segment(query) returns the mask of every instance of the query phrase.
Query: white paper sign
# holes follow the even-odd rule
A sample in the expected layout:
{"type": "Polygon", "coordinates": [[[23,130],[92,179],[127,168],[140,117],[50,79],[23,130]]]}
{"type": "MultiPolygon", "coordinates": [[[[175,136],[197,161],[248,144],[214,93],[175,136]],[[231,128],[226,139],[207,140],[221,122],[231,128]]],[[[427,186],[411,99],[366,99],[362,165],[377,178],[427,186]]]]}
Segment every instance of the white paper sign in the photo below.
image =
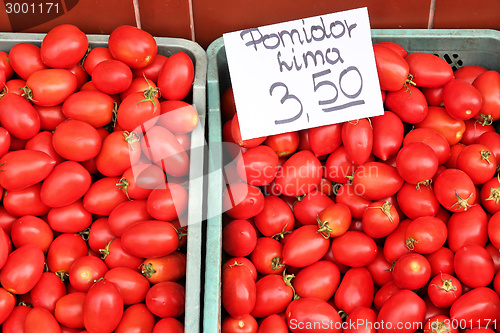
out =
{"type": "Polygon", "coordinates": [[[242,139],[248,139],[380,115],[384,112],[372,44],[368,12],[365,7],[357,9],[233,32],[223,35],[229,69],[241,131],[242,139]]]}

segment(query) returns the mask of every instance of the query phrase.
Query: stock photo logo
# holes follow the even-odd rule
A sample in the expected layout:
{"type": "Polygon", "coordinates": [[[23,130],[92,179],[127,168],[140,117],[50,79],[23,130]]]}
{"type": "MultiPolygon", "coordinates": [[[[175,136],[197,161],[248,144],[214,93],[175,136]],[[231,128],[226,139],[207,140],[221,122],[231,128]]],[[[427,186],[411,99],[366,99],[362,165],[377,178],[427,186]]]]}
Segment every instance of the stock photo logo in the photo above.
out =
{"type": "Polygon", "coordinates": [[[26,30],[51,21],[63,15],[73,9],[79,2],[79,0],[31,0],[19,1],[3,0],[3,5],[13,32],[18,32],[26,30]]]}

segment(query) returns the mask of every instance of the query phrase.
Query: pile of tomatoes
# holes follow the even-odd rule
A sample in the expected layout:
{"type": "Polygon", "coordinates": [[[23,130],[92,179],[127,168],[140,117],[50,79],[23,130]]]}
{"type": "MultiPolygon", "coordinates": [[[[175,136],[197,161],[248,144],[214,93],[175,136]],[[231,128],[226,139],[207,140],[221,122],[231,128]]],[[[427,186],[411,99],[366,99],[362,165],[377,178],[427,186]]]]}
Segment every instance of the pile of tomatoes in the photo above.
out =
{"type": "Polygon", "coordinates": [[[183,332],[183,316],[185,308],[186,234],[190,134],[198,122],[198,114],[189,101],[194,77],[194,64],[185,51],[166,56],[159,53],[157,42],[149,33],[131,26],[120,26],[110,34],[107,47],[89,48],[88,36],[73,25],[61,25],[47,33],[40,46],[23,42],[0,54],[0,160],[0,182],[2,197],[0,212],[0,320],[3,333],[80,332],[99,333],[120,332],[183,332]]]}
{"type": "Polygon", "coordinates": [[[383,42],[373,45],[385,109],[385,115],[242,141],[231,88],[222,93],[223,140],[234,144],[225,150],[226,178],[239,180],[228,185],[224,193],[222,292],[223,317],[222,332],[427,332],[500,332],[500,177],[497,172],[500,161],[500,135],[494,131],[493,122],[500,119],[500,72],[475,65],[467,65],[455,71],[442,59],[435,55],[417,52],[408,54],[399,44],[383,42]]]}

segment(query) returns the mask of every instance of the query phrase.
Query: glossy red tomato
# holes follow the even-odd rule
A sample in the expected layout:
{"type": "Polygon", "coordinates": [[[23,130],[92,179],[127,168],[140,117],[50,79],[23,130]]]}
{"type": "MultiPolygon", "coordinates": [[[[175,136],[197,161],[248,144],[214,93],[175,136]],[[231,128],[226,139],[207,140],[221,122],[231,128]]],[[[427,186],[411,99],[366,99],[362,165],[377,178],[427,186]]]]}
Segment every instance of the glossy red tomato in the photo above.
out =
{"type": "Polygon", "coordinates": [[[134,78],[139,78],[144,79],[144,77],[156,83],[160,72],[162,68],[168,57],[164,55],[157,53],[151,62],[146,66],[142,68],[137,69],[133,69],[133,74],[134,78]]]}
{"type": "Polygon", "coordinates": [[[53,315],[46,309],[38,307],[35,307],[28,312],[25,320],[24,327],[24,333],[33,333],[37,332],[42,333],[60,333],[62,332],[59,324],[53,315]]]}
{"type": "Polygon", "coordinates": [[[397,199],[399,207],[406,216],[411,219],[415,219],[422,216],[435,216],[437,213],[440,205],[431,187],[421,186],[417,189],[414,184],[405,183],[397,193],[397,199]]]}
{"type": "Polygon", "coordinates": [[[45,69],[36,72],[29,76],[26,83],[25,97],[37,105],[42,106],[54,106],[60,104],[76,90],[78,82],[74,74],[68,70],[64,69],[45,69]]]}
{"type": "Polygon", "coordinates": [[[488,225],[488,237],[491,243],[495,248],[499,248],[500,250],[500,214],[495,213],[489,220],[488,225]]]}
{"type": "Polygon", "coordinates": [[[114,106],[114,100],[109,95],[99,91],[81,91],[73,94],[66,99],[62,105],[62,113],[68,118],[84,121],[97,128],[111,123],[114,106]]]}
{"type": "Polygon", "coordinates": [[[119,177],[104,177],[93,183],[83,198],[83,205],[88,212],[103,216],[108,216],[120,203],[127,201],[126,195],[116,185],[119,181],[119,177]]]}
{"type": "Polygon", "coordinates": [[[424,143],[428,145],[433,149],[435,153],[438,158],[438,163],[441,164],[445,163],[450,157],[450,146],[448,142],[444,136],[432,129],[428,128],[417,128],[408,133],[405,137],[403,142],[403,146],[407,145],[414,142],[420,142],[424,143]]]}
{"type": "Polygon", "coordinates": [[[356,332],[361,333],[376,333],[375,325],[377,316],[374,310],[368,307],[361,306],[354,309],[349,315],[345,322],[343,332],[348,333],[352,333],[356,332]]]}
{"type": "Polygon", "coordinates": [[[425,143],[417,142],[412,142],[402,147],[398,153],[396,163],[398,172],[407,183],[421,185],[429,184],[429,180],[433,178],[438,168],[438,159],[432,148],[425,143]]]}
{"type": "Polygon", "coordinates": [[[399,215],[395,207],[388,202],[374,202],[369,205],[363,214],[362,223],[363,231],[372,238],[381,238],[387,236],[395,230],[399,224],[399,215]]]}
{"type": "Polygon", "coordinates": [[[160,167],[169,175],[175,177],[181,177],[187,175],[189,170],[189,158],[186,152],[181,145],[170,131],[160,126],[154,126],[147,131],[141,141],[141,146],[142,150],[150,160],[160,167]]]}
{"type": "Polygon", "coordinates": [[[114,236],[121,237],[124,230],[133,224],[142,221],[152,219],[152,218],[147,209],[147,200],[133,200],[131,201],[126,201],[117,206],[110,214],[108,222],[109,224],[109,229],[114,236]]]}
{"type": "Polygon", "coordinates": [[[223,194],[222,200],[223,204],[223,209],[229,217],[236,219],[247,219],[255,216],[263,210],[264,206],[264,196],[258,187],[244,183],[236,183],[227,187],[223,194]]]}
{"type": "Polygon", "coordinates": [[[155,325],[153,329],[152,333],[160,333],[168,331],[168,332],[177,333],[182,333],[184,332],[184,328],[181,322],[175,318],[161,318],[155,325]]]}
{"type": "Polygon", "coordinates": [[[166,179],[163,170],[154,164],[143,163],[145,164],[136,164],[125,171],[116,185],[125,193],[128,198],[133,199],[147,199],[151,192],[160,185],[165,183],[166,179]]]}
{"type": "Polygon", "coordinates": [[[40,49],[41,58],[46,66],[54,68],[69,68],[75,65],[83,58],[87,51],[88,47],[88,39],[85,33],[75,26],[70,24],[63,24],[55,27],[50,30],[43,39],[40,49]]]}
{"type": "Polygon", "coordinates": [[[338,188],[336,196],[336,202],[343,204],[348,206],[351,212],[352,217],[357,219],[361,219],[366,209],[372,201],[365,198],[361,196],[364,190],[362,186],[358,186],[359,193],[352,184],[344,184],[338,188]]]}
{"type": "Polygon", "coordinates": [[[52,143],[53,133],[49,131],[41,131],[36,135],[27,141],[26,144],[25,149],[30,150],[35,150],[44,152],[50,156],[55,160],[57,165],[58,164],[65,160],[58,155],[54,148],[52,143]]]}
{"type": "Polygon", "coordinates": [[[43,251],[35,245],[31,244],[27,244],[18,248],[11,253],[8,258],[0,273],[0,282],[5,290],[15,294],[24,294],[28,292],[37,284],[43,273],[45,259],[43,251]]]}
{"type": "Polygon", "coordinates": [[[91,177],[89,173],[82,165],[75,161],[65,161],[54,167],[50,175],[46,177],[42,185],[40,194],[43,202],[50,207],[60,207],[68,205],[83,197],[91,185],[91,177]]]}
{"type": "Polygon", "coordinates": [[[194,130],[198,124],[199,118],[198,114],[194,106],[182,101],[177,101],[161,101],[160,106],[161,114],[158,120],[160,124],[174,133],[180,134],[184,133],[188,133],[194,130]]]}
{"type": "Polygon", "coordinates": [[[447,139],[448,143],[452,146],[458,143],[462,138],[466,129],[464,121],[459,119],[454,118],[447,112],[445,108],[437,106],[430,106],[426,118],[419,123],[414,126],[417,128],[430,128],[436,131],[441,134],[447,139]]]}
{"type": "Polygon", "coordinates": [[[95,127],[83,121],[71,119],[69,119],[58,125],[53,135],[52,142],[55,150],[59,155],[65,159],[76,161],[84,161],[89,160],[97,156],[101,149],[102,142],[101,137],[95,127]]]}
{"type": "Polygon", "coordinates": [[[270,315],[279,313],[285,310],[292,300],[294,296],[294,292],[289,280],[291,276],[284,276],[272,274],[270,275],[266,275],[256,281],[256,299],[254,307],[250,314],[256,318],[264,318],[270,315]]]}
{"type": "Polygon", "coordinates": [[[410,251],[406,245],[406,231],[411,221],[407,219],[400,222],[400,223],[394,232],[387,236],[385,240],[383,249],[385,258],[391,263],[395,261],[405,254],[410,253],[410,251]]]}
{"type": "Polygon", "coordinates": [[[264,207],[262,211],[254,217],[254,222],[259,231],[265,236],[269,237],[293,230],[295,223],[295,219],[293,211],[284,200],[278,197],[270,195],[264,197],[264,207]]]}
{"type": "Polygon", "coordinates": [[[194,81],[194,64],[190,57],[185,52],[181,51],[169,57],[165,62],[158,76],[157,85],[160,89],[162,97],[168,100],[183,100],[190,91],[194,81]]]}
{"type": "Polygon", "coordinates": [[[237,171],[241,179],[249,184],[256,186],[262,186],[271,183],[274,179],[278,170],[278,164],[279,160],[277,154],[272,149],[264,145],[262,145],[257,147],[251,148],[244,152],[241,159],[237,160],[237,171]]]}
{"type": "Polygon", "coordinates": [[[387,164],[379,162],[368,162],[356,169],[353,179],[353,185],[355,192],[362,197],[369,200],[380,200],[391,196],[397,193],[397,192],[402,186],[404,182],[403,180],[395,168],[387,164]]]}
{"type": "Polygon", "coordinates": [[[66,287],[60,277],[55,274],[51,272],[44,272],[39,281],[31,291],[31,297],[34,307],[41,307],[46,309],[53,314],[55,310],[58,300],[66,294],[66,287]]]}
{"type": "Polygon", "coordinates": [[[100,258],[92,256],[84,256],[77,259],[71,266],[69,273],[69,281],[72,287],[77,291],[87,292],[92,286],[94,282],[104,277],[104,276],[108,270],[108,268],[104,262],[100,258]]]}
{"type": "Polygon", "coordinates": [[[26,317],[28,313],[32,308],[27,306],[20,305],[14,307],[12,311],[8,317],[3,323],[2,328],[3,332],[8,333],[22,332],[24,329],[24,325],[26,317]]]}
{"type": "Polygon", "coordinates": [[[123,298],[118,287],[112,282],[104,280],[99,280],[90,289],[87,294],[83,306],[83,320],[86,330],[92,332],[112,332],[118,325],[123,315],[123,298]]]}
{"type": "Polygon", "coordinates": [[[8,213],[15,216],[33,215],[40,216],[47,214],[50,208],[42,202],[40,195],[41,183],[37,183],[22,190],[12,191],[4,191],[3,202],[3,206],[8,213]]]}
{"type": "Polygon", "coordinates": [[[300,270],[292,280],[292,284],[297,295],[301,297],[307,298],[311,297],[320,299],[327,301],[333,296],[339,285],[340,281],[340,272],[338,266],[331,262],[325,260],[321,260],[300,270]]]}
{"type": "Polygon", "coordinates": [[[266,145],[270,147],[277,154],[279,158],[284,157],[290,156],[297,150],[299,143],[299,136],[298,132],[289,132],[285,133],[279,134],[269,136],[264,143],[266,145]]]}
{"type": "Polygon", "coordinates": [[[320,211],[317,215],[317,222],[320,228],[319,231],[324,237],[335,237],[339,236],[343,234],[349,229],[351,222],[351,214],[348,206],[341,204],[333,204],[320,211]]]}
{"type": "Polygon", "coordinates": [[[487,146],[479,144],[471,144],[464,148],[457,157],[457,168],[465,172],[475,184],[483,184],[492,178],[496,172],[497,162],[493,153],[487,146]]]}
{"type": "Polygon", "coordinates": [[[112,60],[113,58],[108,48],[106,47],[96,47],[91,49],[89,53],[86,56],[83,62],[83,66],[86,72],[90,75],[92,75],[93,70],[98,63],[103,61],[106,60],[112,60]]]}
{"type": "Polygon", "coordinates": [[[454,252],[447,247],[443,247],[438,250],[432,253],[425,256],[429,262],[431,266],[431,276],[434,277],[442,273],[444,274],[455,275],[454,266],[454,252]]]}
{"type": "Polygon", "coordinates": [[[140,332],[152,332],[155,324],[155,318],[153,314],[148,310],[145,304],[139,303],[140,304],[135,304],[125,309],[121,320],[114,333],[124,333],[133,331],[140,332]]]}
{"type": "Polygon", "coordinates": [[[392,269],[393,280],[397,286],[403,289],[417,290],[425,286],[431,277],[431,267],[428,261],[423,255],[416,253],[410,253],[402,256],[397,260],[392,269]]]}
{"type": "Polygon", "coordinates": [[[474,80],[473,85],[481,94],[483,102],[481,108],[476,117],[481,118],[487,123],[500,119],[500,111],[499,113],[500,100],[499,96],[500,90],[500,73],[494,70],[490,70],[485,72],[480,75],[474,80]]]}
{"type": "Polygon", "coordinates": [[[339,315],[332,305],[322,300],[313,298],[298,298],[300,299],[293,300],[286,309],[286,318],[290,332],[297,333],[310,332],[318,327],[319,323],[325,323],[322,329],[327,332],[338,333],[343,332],[341,327],[342,321],[339,315]]]}
{"type": "Polygon", "coordinates": [[[387,91],[396,91],[402,88],[408,78],[409,70],[409,66],[401,54],[396,52],[395,50],[384,45],[378,43],[373,45],[373,47],[379,80],[381,89],[387,91]]]}
{"type": "Polygon", "coordinates": [[[351,160],[347,155],[345,147],[342,145],[330,154],[329,154],[327,159],[325,163],[325,172],[324,176],[328,179],[335,182],[340,183],[348,183],[349,179],[353,174],[356,168],[355,164],[351,160]]]}
{"type": "Polygon", "coordinates": [[[483,134],[489,132],[495,132],[495,128],[490,124],[484,124],[477,120],[471,119],[464,121],[466,127],[461,141],[460,142],[465,145],[468,145],[477,143],[479,137],[483,134]]]}
{"type": "Polygon", "coordinates": [[[0,159],[1,168],[2,172],[0,172],[0,184],[5,190],[14,191],[24,189],[37,183],[45,179],[53,171],[55,164],[55,160],[50,156],[44,152],[32,150],[19,150],[9,152],[0,159]]]}
{"type": "Polygon", "coordinates": [[[407,86],[395,91],[388,91],[385,100],[385,106],[387,110],[392,111],[399,116],[402,121],[413,124],[419,123],[421,121],[428,115],[428,105],[424,95],[419,89],[411,85],[407,86]]]}
{"type": "Polygon", "coordinates": [[[35,136],[39,132],[41,124],[40,121],[40,117],[34,107],[24,98],[14,93],[6,93],[0,100],[0,107],[2,111],[0,114],[0,121],[3,127],[13,136],[20,139],[29,139],[35,136]]]}
{"type": "Polygon", "coordinates": [[[180,185],[173,183],[165,183],[164,185],[160,185],[149,194],[147,201],[147,208],[150,215],[156,219],[168,221],[172,221],[183,215],[187,208],[188,202],[188,192],[180,185]]]}
{"type": "Polygon", "coordinates": [[[288,327],[286,322],[284,318],[277,314],[273,314],[264,319],[259,325],[257,333],[288,333],[288,327]]]}
{"type": "Polygon", "coordinates": [[[222,272],[222,304],[231,317],[240,318],[250,313],[254,307],[256,299],[256,284],[248,267],[236,262],[222,272]]]}
{"type": "Polygon", "coordinates": [[[57,301],[54,313],[55,317],[60,324],[72,328],[76,328],[83,329],[84,325],[83,320],[83,305],[85,301],[86,297],[86,293],[82,292],[73,292],[63,296],[57,301]]]}
{"type": "Polygon", "coordinates": [[[153,90],[145,92],[135,92],[127,96],[119,105],[117,115],[117,125],[122,129],[130,132],[134,131],[139,132],[148,130],[156,124],[160,116],[161,108],[156,91],[153,90]]]}
{"type": "Polygon", "coordinates": [[[392,275],[391,269],[392,267],[392,263],[389,263],[385,257],[383,252],[383,248],[380,246],[378,246],[376,259],[366,266],[366,267],[370,273],[373,279],[374,284],[379,287],[382,286],[388,282],[393,280],[392,275]]]}
{"type": "Polygon", "coordinates": [[[105,60],[97,64],[92,71],[92,81],[95,87],[100,91],[110,95],[117,94],[123,92],[129,88],[132,82],[133,78],[131,69],[124,62],[113,59],[111,60],[105,60]]]}
{"type": "Polygon", "coordinates": [[[465,81],[471,83],[481,74],[487,71],[486,67],[475,65],[466,65],[462,67],[461,67],[454,71],[454,75],[456,79],[464,80],[465,81]]]}
{"type": "Polygon", "coordinates": [[[432,278],[429,283],[428,288],[428,294],[430,299],[435,306],[442,308],[448,308],[461,296],[462,292],[462,287],[460,281],[455,277],[449,274],[441,273],[432,278]]]}
{"type": "Polygon", "coordinates": [[[452,79],[444,86],[443,97],[444,106],[447,112],[453,117],[457,119],[466,120],[472,118],[480,111],[482,104],[482,97],[480,91],[475,88],[471,83],[458,79],[452,79]]]}
{"type": "Polygon", "coordinates": [[[250,253],[250,258],[259,273],[266,275],[273,274],[281,274],[285,268],[281,261],[283,245],[278,241],[272,238],[266,237],[261,237],[257,239],[256,244],[251,254],[250,253]]]}
{"type": "Polygon", "coordinates": [[[432,216],[423,216],[412,221],[406,229],[406,245],[410,251],[422,254],[428,254],[436,251],[443,246],[447,238],[447,225],[441,220],[432,216]]]}
{"type": "Polygon", "coordinates": [[[458,323],[458,328],[471,328],[471,326],[476,327],[492,328],[492,324],[496,320],[498,324],[498,313],[500,313],[500,299],[499,295],[489,288],[483,287],[479,287],[465,293],[454,302],[450,309],[450,317],[453,322],[458,323]]]}
{"type": "Polygon", "coordinates": [[[374,303],[375,309],[379,311],[387,300],[398,291],[401,290],[392,280],[391,281],[384,284],[381,288],[376,291],[374,298],[374,303]]]}
{"type": "Polygon", "coordinates": [[[413,76],[412,79],[417,87],[439,87],[444,85],[450,81],[453,77],[453,70],[445,60],[433,54],[420,52],[414,52],[405,57],[405,59],[409,65],[410,72],[413,76]]]}
{"type": "Polygon", "coordinates": [[[377,254],[377,246],[374,240],[364,233],[357,231],[348,231],[340,236],[333,239],[331,246],[336,259],[341,263],[351,267],[363,267],[374,261],[377,254]]]}
{"type": "Polygon", "coordinates": [[[43,220],[37,217],[30,215],[19,217],[13,224],[10,233],[13,245],[17,248],[27,244],[33,244],[39,247],[44,252],[46,253],[53,239],[53,231],[49,225],[43,220]]]}
{"type": "Polygon", "coordinates": [[[458,212],[465,211],[474,205],[476,201],[476,190],[472,181],[466,173],[457,169],[446,169],[436,177],[434,184],[434,189],[437,199],[443,207],[452,212],[458,212]]]}
{"type": "Polygon", "coordinates": [[[38,113],[40,120],[40,130],[49,131],[54,131],[58,125],[67,119],[65,115],[63,114],[62,109],[62,105],[59,105],[48,107],[33,105],[35,109],[38,113]]]}
{"type": "Polygon", "coordinates": [[[147,278],[135,270],[125,267],[116,267],[104,273],[104,279],[113,282],[120,290],[123,297],[123,301],[125,305],[137,304],[144,301],[147,293],[150,287],[150,285],[147,278]]]}
{"type": "Polygon", "coordinates": [[[6,81],[7,80],[9,80],[12,76],[14,72],[11,66],[8,53],[4,51],[0,51],[0,71],[2,71],[4,73],[6,81]]]}
{"type": "Polygon", "coordinates": [[[373,129],[373,146],[372,151],[374,155],[384,161],[393,156],[398,152],[402,144],[404,135],[404,126],[401,120],[401,118],[391,111],[385,111],[383,115],[371,118],[371,122],[373,129]]]}
{"type": "Polygon", "coordinates": [[[0,227],[0,269],[4,266],[8,258],[8,256],[12,250],[12,244],[11,239],[10,239],[8,234],[6,233],[2,227],[0,227]]]}
{"type": "Polygon", "coordinates": [[[487,146],[492,151],[494,156],[497,161],[497,165],[500,160],[500,134],[499,134],[495,132],[486,132],[488,133],[484,133],[478,138],[476,143],[479,144],[487,146]]]}
{"type": "Polygon", "coordinates": [[[493,261],[487,250],[480,246],[475,244],[469,244],[462,247],[455,253],[454,264],[456,275],[462,283],[472,288],[485,287],[491,283],[495,274],[495,271],[493,261]],[[476,272],[481,271],[481,275],[474,274],[473,272],[476,272]]]}
{"type": "Polygon", "coordinates": [[[164,257],[156,258],[151,258],[145,259],[141,265],[141,272],[151,284],[168,281],[176,281],[182,278],[186,273],[186,255],[180,252],[176,251],[164,257]]]}
{"type": "Polygon", "coordinates": [[[139,161],[141,154],[140,144],[137,135],[133,132],[119,131],[109,134],[103,141],[100,153],[96,156],[96,166],[100,173],[106,176],[111,177],[121,176],[123,172],[139,161]]]}
{"type": "Polygon", "coordinates": [[[124,230],[121,237],[123,248],[132,255],[143,258],[161,257],[170,254],[178,248],[179,240],[176,229],[171,223],[163,221],[152,220],[139,222],[130,226],[124,230]]]}
{"type": "Polygon", "coordinates": [[[228,223],[223,229],[222,234],[222,246],[225,252],[232,256],[238,257],[239,256],[247,256],[254,250],[257,243],[257,234],[254,226],[246,220],[240,219],[236,219],[228,223]]]}
{"type": "Polygon", "coordinates": [[[306,224],[317,225],[317,215],[325,208],[334,204],[334,201],[329,197],[320,191],[314,190],[298,198],[297,202],[293,203],[293,213],[296,219],[302,224],[306,224]]]}
{"type": "Polygon", "coordinates": [[[377,332],[392,332],[396,330],[399,332],[415,332],[418,327],[415,327],[416,323],[421,323],[424,319],[426,308],[425,303],[418,295],[407,289],[402,289],[393,294],[383,305],[380,310],[377,317],[377,321],[386,323],[377,332]]]}
{"type": "MultiPolygon", "coordinates": [[[[257,321],[252,315],[248,314],[240,318],[225,317],[222,322],[220,330],[221,330],[221,333],[256,333],[259,327],[257,321]]],[[[184,332],[183,328],[180,332],[184,332]]],[[[286,322],[285,325],[286,328],[286,322]]]]}
{"type": "Polygon", "coordinates": [[[364,118],[354,121],[350,121],[343,123],[341,136],[347,158],[356,165],[362,165],[367,161],[372,151],[373,145],[373,130],[371,124],[368,119],[364,118]]]}
{"type": "Polygon", "coordinates": [[[329,239],[320,233],[317,233],[319,229],[317,225],[305,225],[293,231],[290,237],[284,245],[282,259],[283,264],[295,267],[306,267],[320,260],[327,252],[330,245],[329,239]]]}
{"type": "Polygon", "coordinates": [[[334,299],[335,305],[339,310],[342,310],[349,315],[354,309],[361,306],[368,307],[373,303],[374,287],[373,280],[369,271],[363,267],[359,267],[357,268],[352,268],[347,271],[343,277],[338,288],[335,293],[334,299]]]}
{"type": "Polygon", "coordinates": [[[4,320],[8,319],[14,309],[14,308],[16,304],[16,297],[11,293],[3,288],[0,288],[0,310],[1,308],[0,323],[6,322],[4,320]]]}
{"type": "Polygon", "coordinates": [[[333,124],[311,128],[308,131],[308,136],[310,147],[312,151],[315,155],[317,157],[323,156],[329,154],[337,149],[342,143],[342,124],[333,124]]]}
{"type": "Polygon", "coordinates": [[[87,245],[80,235],[76,234],[61,234],[55,238],[50,247],[46,259],[46,263],[50,271],[56,273],[64,278],[70,270],[72,264],[78,259],[87,255],[87,245]]]}
{"type": "Polygon", "coordinates": [[[114,58],[123,62],[131,68],[135,69],[142,68],[150,64],[155,58],[157,51],[157,47],[156,40],[147,32],[136,27],[127,25],[123,25],[114,29],[109,36],[108,46],[110,52],[114,58]]]}
{"type": "Polygon", "coordinates": [[[429,316],[428,320],[426,315],[426,321],[424,327],[428,332],[433,333],[446,332],[453,333],[457,333],[459,332],[457,328],[456,327],[452,327],[451,319],[446,315],[439,314],[437,315],[429,316]]]}
{"type": "Polygon", "coordinates": [[[33,44],[24,42],[22,43],[18,43],[12,47],[9,53],[9,62],[12,68],[22,79],[27,80],[30,75],[37,71],[42,70],[48,68],[42,61],[39,47],[33,44]]]}
{"type": "Polygon", "coordinates": [[[305,194],[317,188],[322,178],[322,169],[321,164],[317,158],[309,151],[299,151],[293,155],[283,164],[282,168],[278,170],[275,181],[277,190],[283,194],[289,196],[297,196],[305,194]]]}
{"type": "Polygon", "coordinates": [[[105,248],[98,250],[102,254],[102,258],[105,262],[108,268],[112,269],[118,267],[125,267],[139,271],[140,271],[141,263],[143,262],[143,258],[132,255],[126,251],[122,245],[121,238],[114,238],[109,241],[105,248]]]}

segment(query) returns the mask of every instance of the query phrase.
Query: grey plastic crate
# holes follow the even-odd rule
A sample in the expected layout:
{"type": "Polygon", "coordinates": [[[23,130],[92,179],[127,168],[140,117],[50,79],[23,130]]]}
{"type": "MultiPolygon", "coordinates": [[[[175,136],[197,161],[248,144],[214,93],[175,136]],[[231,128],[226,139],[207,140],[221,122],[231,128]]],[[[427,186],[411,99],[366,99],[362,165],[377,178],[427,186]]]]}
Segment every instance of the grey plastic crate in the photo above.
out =
{"type": "MultiPolygon", "coordinates": [[[[221,272],[222,250],[221,242],[222,228],[222,197],[223,186],[221,136],[221,93],[231,85],[223,38],[219,37],[207,48],[208,64],[207,85],[209,154],[208,159],[209,172],[207,200],[209,216],[214,216],[207,221],[207,242],[203,320],[204,332],[220,332],[221,320],[221,272]]],[[[408,52],[423,52],[435,54],[443,58],[455,69],[465,65],[480,65],[490,69],[500,71],[500,31],[490,30],[465,29],[461,30],[437,29],[433,30],[421,29],[372,29],[372,42],[389,41],[397,43],[404,47],[408,52]]]]}
{"type": "MultiPolygon", "coordinates": [[[[186,297],[184,321],[185,332],[200,333],[201,325],[201,275],[202,253],[201,249],[202,239],[202,231],[203,179],[204,149],[200,149],[205,143],[206,88],[207,58],[205,50],[198,44],[188,40],[175,38],[155,37],[158,47],[158,53],[167,56],[183,51],[192,59],[195,67],[195,74],[192,92],[192,101],[199,115],[198,125],[192,133],[191,138],[191,149],[190,153],[188,218],[187,253],[186,283],[185,287],[186,297]]],[[[0,51],[8,52],[14,45],[23,42],[31,43],[40,46],[45,34],[11,33],[0,33],[0,51]]],[[[88,35],[89,47],[107,47],[108,35],[88,35]]]]}

